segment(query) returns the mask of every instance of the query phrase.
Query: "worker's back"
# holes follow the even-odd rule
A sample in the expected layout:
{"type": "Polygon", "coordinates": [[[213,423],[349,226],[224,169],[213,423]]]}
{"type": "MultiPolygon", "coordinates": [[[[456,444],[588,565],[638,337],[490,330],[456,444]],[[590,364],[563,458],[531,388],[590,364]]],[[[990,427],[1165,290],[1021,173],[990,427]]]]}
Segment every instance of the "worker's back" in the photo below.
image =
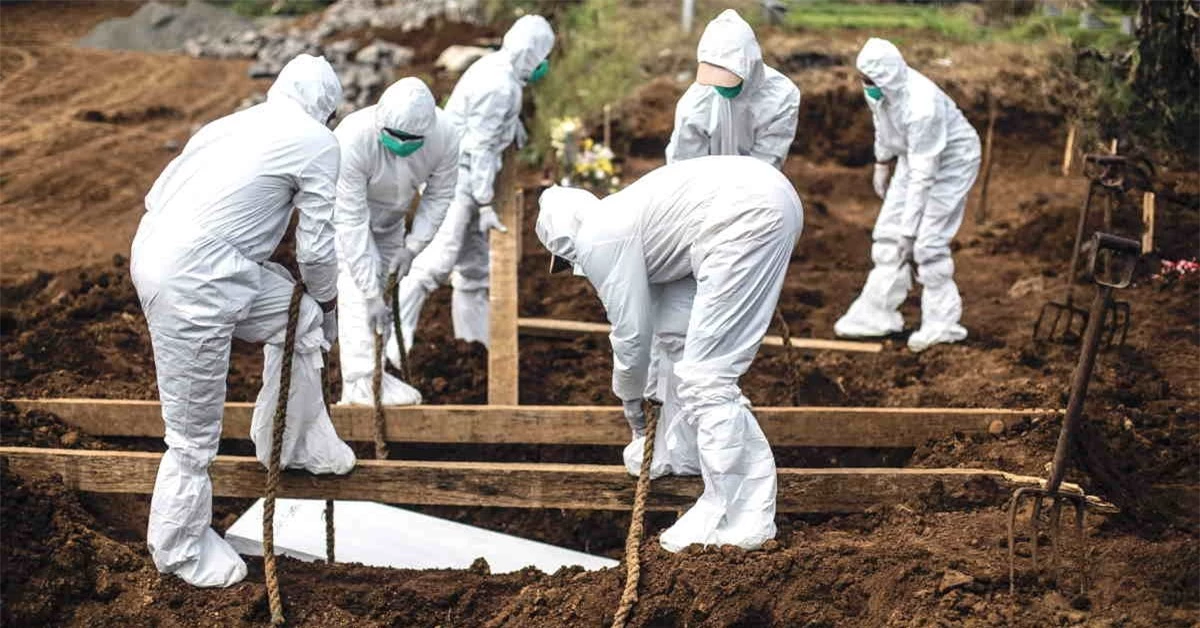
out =
{"type": "Polygon", "coordinates": [[[301,188],[301,182],[311,171],[328,170],[336,177],[339,153],[337,142],[331,132],[313,119],[299,106],[289,101],[273,100],[219,119],[203,127],[161,174],[145,200],[147,211],[158,221],[168,221],[184,233],[189,231],[222,239],[256,262],[265,260],[273,251],[285,232],[293,205],[293,197],[301,188]]]}
{"type": "Polygon", "coordinates": [[[802,221],[802,205],[791,182],[779,171],[765,162],[751,157],[737,156],[707,156],[666,165],[648,174],[620,192],[603,200],[605,215],[611,215],[611,220],[585,222],[579,237],[605,238],[605,231],[619,229],[623,222],[640,235],[650,283],[665,283],[692,274],[692,248],[710,246],[713,238],[744,237],[751,247],[756,233],[778,227],[783,212],[793,213],[796,219],[802,221]]]}

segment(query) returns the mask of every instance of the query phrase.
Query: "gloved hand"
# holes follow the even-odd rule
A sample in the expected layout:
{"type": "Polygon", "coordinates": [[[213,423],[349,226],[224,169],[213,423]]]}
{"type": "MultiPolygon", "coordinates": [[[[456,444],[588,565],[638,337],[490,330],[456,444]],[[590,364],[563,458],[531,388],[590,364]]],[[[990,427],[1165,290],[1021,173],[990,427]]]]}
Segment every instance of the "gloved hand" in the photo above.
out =
{"type": "Polygon", "coordinates": [[[637,438],[645,435],[646,421],[642,399],[623,401],[623,409],[625,417],[631,429],[633,437],[637,438]]]}
{"type": "Polygon", "coordinates": [[[384,300],[381,296],[367,298],[367,306],[368,322],[375,333],[383,334],[391,320],[391,313],[384,300]]]}
{"type": "Polygon", "coordinates": [[[395,273],[399,279],[407,275],[411,268],[415,255],[411,250],[406,247],[402,247],[391,262],[389,266],[388,275],[395,273]]]}
{"type": "Polygon", "coordinates": [[[881,200],[885,198],[889,180],[890,171],[888,165],[883,163],[876,163],[874,167],[873,179],[872,180],[874,191],[881,200]]]}
{"type": "Polygon", "coordinates": [[[322,328],[325,340],[331,347],[336,339],[338,334],[337,313],[336,305],[334,308],[323,313],[322,328]]]}
{"type": "Polygon", "coordinates": [[[480,208],[478,228],[480,232],[486,235],[490,229],[494,229],[506,234],[509,230],[500,222],[492,206],[488,205],[480,208]]]}

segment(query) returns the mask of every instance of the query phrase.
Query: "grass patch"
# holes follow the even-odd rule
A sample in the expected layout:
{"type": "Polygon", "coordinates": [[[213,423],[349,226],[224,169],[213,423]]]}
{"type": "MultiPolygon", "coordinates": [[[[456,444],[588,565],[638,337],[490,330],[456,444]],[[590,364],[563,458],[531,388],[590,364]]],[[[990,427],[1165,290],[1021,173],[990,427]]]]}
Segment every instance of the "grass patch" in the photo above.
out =
{"type": "Polygon", "coordinates": [[[1045,41],[1065,41],[1076,47],[1090,47],[1105,51],[1127,46],[1133,42],[1133,38],[1120,32],[1121,10],[1098,5],[1094,13],[1108,25],[1099,29],[1080,28],[1080,11],[1068,11],[1056,17],[1039,13],[1003,19],[1003,12],[995,5],[990,7],[913,5],[904,3],[872,4],[845,3],[832,0],[813,0],[792,4],[786,20],[787,27],[810,30],[837,29],[886,31],[910,31],[934,34],[957,42],[996,41],[1034,43],[1045,41]],[[994,15],[985,15],[990,8],[994,15]],[[993,20],[998,14],[1002,19],[993,20]]]}
{"type": "Polygon", "coordinates": [[[534,140],[527,157],[535,160],[548,153],[551,127],[555,119],[571,116],[584,118],[596,116],[606,104],[616,104],[651,77],[641,64],[665,49],[684,45],[693,48],[703,25],[720,11],[705,5],[697,8],[695,33],[686,36],[678,26],[678,12],[661,10],[663,5],[653,2],[639,6],[616,0],[587,0],[566,11],[556,25],[557,39],[555,52],[551,55],[551,69],[546,79],[531,88],[536,110],[530,134],[534,140]]]}

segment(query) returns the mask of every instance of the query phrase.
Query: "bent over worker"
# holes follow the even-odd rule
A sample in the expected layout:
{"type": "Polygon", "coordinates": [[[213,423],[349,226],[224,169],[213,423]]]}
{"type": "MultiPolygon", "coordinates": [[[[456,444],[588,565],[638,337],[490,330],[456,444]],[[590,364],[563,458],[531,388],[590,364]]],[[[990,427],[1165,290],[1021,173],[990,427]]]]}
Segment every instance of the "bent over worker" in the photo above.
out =
{"type": "Polygon", "coordinates": [[[776,474],[773,454],[738,384],[755,356],[772,317],[793,249],[802,229],[802,205],[793,187],[777,169],[750,157],[711,156],[660,167],[618,193],[599,200],[584,190],[554,187],[542,194],[536,228],[538,237],[564,269],[573,266],[595,286],[612,326],[613,391],[621,400],[635,437],[644,429],[643,398],[646,389],[656,309],[664,302],[664,288],[692,278],[695,296],[667,300],[688,305],[685,343],[674,369],[681,408],[673,425],[659,425],[664,437],[655,444],[669,451],[692,446],[706,487],[699,501],[660,537],[663,548],[675,552],[693,543],[757,548],[775,535],[776,474]]]}
{"type": "MultiPolygon", "coordinates": [[[[454,193],[458,174],[459,134],[443,111],[436,107],[432,93],[419,78],[409,77],[396,82],[385,91],[377,104],[349,114],[335,129],[342,155],[334,217],[338,251],[339,337],[343,389],[340,404],[373,405],[373,374],[384,365],[375,359],[374,333],[382,334],[393,362],[399,363],[399,347],[392,335],[392,304],[384,290],[390,274],[407,275],[414,258],[426,248],[443,220],[454,193]],[[414,216],[412,233],[406,233],[406,216],[416,195],[421,197],[414,216]]],[[[387,405],[420,404],[421,393],[384,370],[382,377],[382,401],[387,405]]]]}
{"type": "Polygon", "coordinates": [[[294,206],[297,210],[296,255],[307,292],[300,303],[286,433],[282,445],[282,465],[318,473],[348,473],[356,463],[351,449],[338,438],[324,406],[321,391],[321,353],[336,337],[336,264],[332,215],[339,160],[338,143],[325,124],[341,100],[341,87],[331,66],[323,59],[302,54],[285,65],[263,103],[220,119],[201,128],[158,178],[145,199],[146,210],[132,245],[131,275],[150,329],[168,449],[161,460],[151,503],[146,542],[158,571],[175,574],[195,586],[230,586],[246,576],[246,566],[230,545],[211,528],[212,486],[207,470],[218,451],[232,338],[265,343],[264,383],[254,410],[252,433],[259,461],[268,461],[293,280],[284,268],[266,261],[284,236],[294,206]]]}
{"type": "Polygon", "coordinates": [[[907,65],[896,47],[886,40],[871,37],[856,59],[875,126],[875,165],[873,187],[883,203],[873,231],[872,261],[874,265],[859,296],[835,325],[835,334],[846,337],[880,337],[903,331],[904,323],[899,309],[911,287],[910,259],[916,264],[917,280],[923,285],[920,328],[908,338],[908,349],[918,353],[937,343],[958,342],[968,335],[961,323],[962,301],[953,278],[954,268],[950,245],[962,222],[968,193],[978,174],[981,156],[979,136],[952,100],[930,80],[907,65]],[[890,184],[888,162],[896,161],[890,184]]]}
{"type": "Polygon", "coordinates": [[[698,69],[695,81],[677,103],[674,128],[666,152],[667,163],[708,155],[738,155],[751,156],[782,169],[796,133],[801,95],[799,88],[786,76],[765,64],[753,30],[734,9],[727,9],[710,22],[701,36],[697,49],[698,69]]]}
{"type": "Polygon", "coordinates": [[[411,272],[401,283],[400,314],[405,342],[410,345],[425,299],[449,277],[453,286],[452,317],[456,339],[488,343],[490,250],[488,237],[491,230],[507,231],[494,212],[495,180],[501,168],[503,150],[515,141],[519,147],[525,143],[525,131],[519,119],[524,85],[538,81],[548,73],[548,56],[554,44],[554,34],[548,21],[537,14],[519,18],[504,36],[502,47],[472,64],[457,83],[446,105],[447,116],[462,135],[457,188],[446,217],[430,245],[414,260],[411,272]]]}

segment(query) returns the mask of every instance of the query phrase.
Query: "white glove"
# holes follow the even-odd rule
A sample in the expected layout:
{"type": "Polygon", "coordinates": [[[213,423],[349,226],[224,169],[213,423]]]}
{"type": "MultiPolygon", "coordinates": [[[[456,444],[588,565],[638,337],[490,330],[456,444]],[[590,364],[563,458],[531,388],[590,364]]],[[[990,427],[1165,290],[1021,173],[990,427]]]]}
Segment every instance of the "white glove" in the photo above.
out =
{"type": "Polygon", "coordinates": [[[874,191],[881,200],[885,198],[888,185],[890,172],[887,164],[880,163],[876,163],[874,167],[873,179],[872,180],[874,191]]]}
{"type": "Polygon", "coordinates": [[[411,268],[415,255],[411,250],[406,247],[402,247],[397,253],[395,258],[390,262],[388,275],[395,273],[398,279],[402,278],[407,275],[411,268]]]}
{"type": "Polygon", "coordinates": [[[480,232],[486,235],[488,231],[494,229],[503,233],[507,233],[508,229],[500,222],[492,206],[488,205],[480,208],[478,228],[480,232]]]}
{"type": "Polygon", "coordinates": [[[323,312],[322,329],[325,340],[331,347],[336,339],[338,334],[337,313],[336,306],[328,312],[323,312]]]}
{"type": "Polygon", "coordinates": [[[391,320],[391,312],[381,296],[367,298],[367,310],[368,322],[371,327],[376,333],[383,334],[391,320]]]}
{"type": "Polygon", "coordinates": [[[623,401],[623,409],[625,417],[631,429],[633,438],[641,437],[645,435],[646,421],[642,400],[633,400],[623,401]]]}

